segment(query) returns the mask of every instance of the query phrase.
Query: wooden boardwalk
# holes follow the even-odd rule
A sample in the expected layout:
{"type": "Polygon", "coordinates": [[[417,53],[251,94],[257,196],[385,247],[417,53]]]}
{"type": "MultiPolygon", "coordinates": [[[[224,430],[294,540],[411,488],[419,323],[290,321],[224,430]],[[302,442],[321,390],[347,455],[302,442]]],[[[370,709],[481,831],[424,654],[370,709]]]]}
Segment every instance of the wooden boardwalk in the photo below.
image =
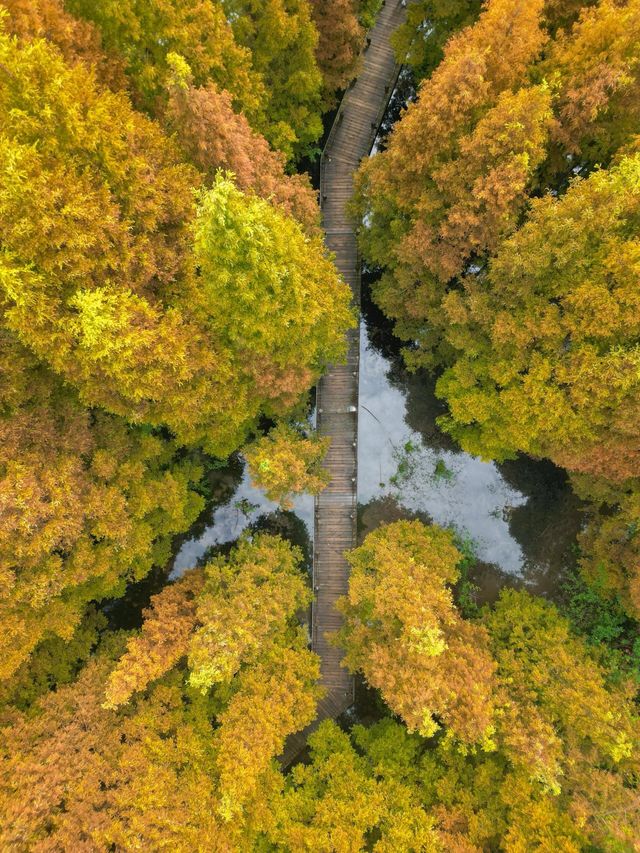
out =
{"type": "MultiPolygon", "coordinates": [[[[325,464],[333,476],[329,485],[315,500],[315,515],[313,581],[315,600],[312,609],[312,648],[321,656],[321,681],[327,695],[319,702],[317,719],[311,727],[289,738],[282,762],[287,766],[304,746],[308,735],[322,720],[337,717],[354,703],[354,680],[341,665],[341,652],[327,641],[326,634],[340,628],[341,618],[335,608],[336,599],[347,593],[349,567],[343,553],[356,545],[359,332],[358,328],[349,332],[347,364],[333,366],[320,382],[317,391],[317,427],[320,434],[332,437],[325,464]]],[[[320,189],[326,245],[335,256],[337,268],[352,290],[355,307],[360,303],[360,265],[353,222],[345,209],[353,193],[353,174],[363,157],[369,155],[399,71],[390,43],[390,35],[404,19],[406,10],[399,0],[386,0],[368,37],[368,45],[362,53],[359,74],[344,96],[322,155],[320,189]]]]}

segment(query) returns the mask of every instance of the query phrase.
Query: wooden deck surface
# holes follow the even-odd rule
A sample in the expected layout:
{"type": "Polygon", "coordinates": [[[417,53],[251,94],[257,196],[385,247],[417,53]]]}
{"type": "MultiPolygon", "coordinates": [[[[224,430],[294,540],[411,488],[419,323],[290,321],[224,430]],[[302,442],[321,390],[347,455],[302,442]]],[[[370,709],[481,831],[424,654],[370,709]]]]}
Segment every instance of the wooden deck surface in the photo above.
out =
{"type": "MultiPolygon", "coordinates": [[[[310,733],[322,720],[337,717],[354,703],[354,680],[341,665],[341,652],[327,641],[326,634],[340,628],[341,618],[335,608],[336,599],[347,592],[349,567],[343,553],[356,545],[359,328],[348,334],[349,349],[346,364],[333,366],[322,379],[317,390],[317,427],[320,434],[332,437],[325,464],[333,476],[329,485],[315,500],[315,517],[313,581],[315,599],[312,609],[312,648],[321,656],[321,681],[327,695],[319,702],[317,719],[311,726],[288,740],[282,762],[286,767],[303,748],[310,733]]],[[[369,44],[362,54],[359,75],[344,96],[322,156],[320,191],[326,245],[335,256],[336,266],[353,291],[354,303],[358,309],[360,300],[360,266],[354,226],[345,208],[353,193],[353,174],[362,159],[370,152],[399,71],[390,43],[390,35],[404,19],[406,10],[398,0],[386,0],[374,27],[369,33],[369,44]]]]}

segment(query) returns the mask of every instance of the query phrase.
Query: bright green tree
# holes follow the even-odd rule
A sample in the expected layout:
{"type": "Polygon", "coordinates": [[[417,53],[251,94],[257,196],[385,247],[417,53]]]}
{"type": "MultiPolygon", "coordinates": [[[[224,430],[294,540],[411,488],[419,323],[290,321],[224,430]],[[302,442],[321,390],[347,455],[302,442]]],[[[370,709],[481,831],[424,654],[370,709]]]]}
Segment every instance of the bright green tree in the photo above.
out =
{"type": "Polygon", "coordinates": [[[312,20],[309,0],[223,0],[223,5],[238,43],[249,49],[254,67],[261,75],[266,89],[266,100],[262,119],[258,127],[273,147],[284,152],[288,159],[303,154],[322,134],[321,110],[322,78],[315,55],[319,35],[312,20]]]}

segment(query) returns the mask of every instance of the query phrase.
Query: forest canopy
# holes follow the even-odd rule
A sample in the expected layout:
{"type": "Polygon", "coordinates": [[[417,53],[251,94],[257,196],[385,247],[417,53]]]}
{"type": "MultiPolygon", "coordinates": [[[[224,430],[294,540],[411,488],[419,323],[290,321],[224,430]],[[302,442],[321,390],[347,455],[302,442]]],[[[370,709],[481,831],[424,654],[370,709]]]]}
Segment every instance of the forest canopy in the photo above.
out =
{"type": "Polygon", "coordinates": [[[637,491],[639,450],[637,364],[637,233],[640,25],[640,5],[635,1],[576,4],[491,0],[478,9],[467,3],[451,8],[451,20],[437,3],[412,5],[403,39],[417,19],[433,21],[433,32],[423,40],[437,55],[414,56],[425,77],[381,154],[362,164],[357,176],[357,211],[367,224],[360,231],[360,245],[367,261],[382,271],[373,296],[406,343],[405,358],[410,369],[428,368],[438,376],[437,393],[448,405],[440,424],[467,450],[488,460],[514,459],[519,452],[548,459],[572,473],[577,492],[591,502],[588,530],[582,538],[584,575],[621,600],[628,613],[638,616],[638,564],[631,504],[637,491]],[[444,44],[439,62],[440,35],[457,21],[465,25],[444,44]]]}
{"type": "MultiPolygon", "coordinates": [[[[640,0],[0,0],[0,753],[0,848],[4,851],[153,851],[397,853],[638,853],[640,845],[640,0]],[[505,536],[530,496],[509,487],[504,506],[486,496],[522,461],[560,478],[578,517],[560,566],[535,566],[545,584],[479,558],[459,503],[476,501],[505,536]],[[388,412],[372,416],[379,442],[358,443],[359,362],[368,358],[388,412]],[[427,474],[416,465],[413,439],[394,444],[393,419],[434,435],[427,474]],[[485,473],[451,491],[447,460],[462,452],[485,473]],[[365,454],[379,489],[365,506],[357,465],[365,454]],[[399,481],[428,490],[433,502],[400,501],[399,481]],[[378,132],[373,156],[353,157],[378,132]],[[385,452],[398,466],[389,479],[382,471],[385,452]],[[319,157],[327,138],[345,146],[319,157]],[[417,393],[412,406],[400,391],[409,383],[417,393]]],[[[549,489],[532,509],[548,520],[557,506],[549,489]]],[[[552,520],[531,535],[549,539],[552,520]]]]}

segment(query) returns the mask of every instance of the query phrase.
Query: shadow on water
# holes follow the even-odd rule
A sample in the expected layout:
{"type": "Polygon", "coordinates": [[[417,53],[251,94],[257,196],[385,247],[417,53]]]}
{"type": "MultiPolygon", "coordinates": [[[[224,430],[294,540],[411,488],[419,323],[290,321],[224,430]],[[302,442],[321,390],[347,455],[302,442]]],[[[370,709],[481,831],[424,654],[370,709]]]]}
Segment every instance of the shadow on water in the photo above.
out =
{"type": "Polygon", "coordinates": [[[415,78],[410,68],[404,66],[401,70],[395,87],[390,98],[374,144],[374,150],[379,151],[386,147],[387,139],[395,124],[400,118],[403,111],[416,97],[416,87],[415,78]]]}

